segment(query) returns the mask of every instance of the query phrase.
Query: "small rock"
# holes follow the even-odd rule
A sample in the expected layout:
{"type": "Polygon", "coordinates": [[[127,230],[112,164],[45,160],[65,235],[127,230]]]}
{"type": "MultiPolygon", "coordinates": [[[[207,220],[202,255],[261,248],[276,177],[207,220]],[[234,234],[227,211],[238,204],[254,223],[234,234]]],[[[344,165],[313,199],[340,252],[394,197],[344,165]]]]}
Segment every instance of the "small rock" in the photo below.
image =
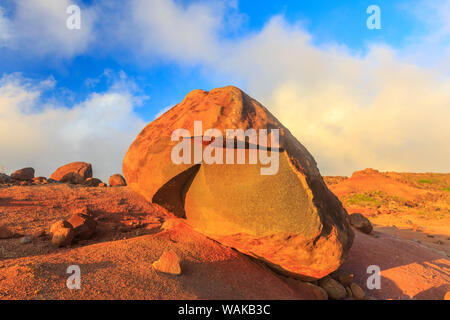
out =
{"type": "Polygon", "coordinates": [[[67,164],[57,169],[50,177],[52,179],[57,181],[61,181],[67,174],[72,173],[78,175],[82,177],[83,181],[88,178],[92,178],[92,165],[88,163],[82,162],[73,162],[68,164],[67,164]]]}
{"type": "Polygon", "coordinates": [[[52,235],[58,230],[64,228],[73,228],[72,225],[65,220],[61,220],[56,222],[50,227],[50,232],[49,230],[50,235],[52,235]]]}
{"type": "Polygon", "coordinates": [[[179,257],[177,255],[173,250],[168,250],[170,251],[165,251],[159,259],[152,264],[154,268],[158,271],[169,274],[177,275],[181,275],[181,270],[179,257]]]}
{"type": "Polygon", "coordinates": [[[354,279],[354,274],[349,273],[341,270],[337,270],[331,274],[330,275],[333,279],[339,282],[345,287],[349,287],[353,281],[354,279]]]}
{"type": "Polygon", "coordinates": [[[420,240],[416,239],[417,238],[413,238],[412,241],[413,241],[420,244],[421,243],[420,240]]]}
{"type": "Polygon", "coordinates": [[[373,227],[370,221],[364,216],[360,213],[354,213],[349,215],[349,220],[351,225],[360,231],[364,233],[369,234],[373,231],[373,227]]]}
{"type": "Polygon", "coordinates": [[[6,226],[0,225],[0,239],[9,239],[14,237],[14,233],[7,228],[6,226]]]}
{"type": "Polygon", "coordinates": [[[430,238],[434,238],[434,236],[432,235],[427,234],[427,237],[430,238]]]}
{"type": "Polygon", "coordinates": [[[20,244],[27,244],[32,242],[32,238],[28,237],[24,237],[20,239],[20,244]]]}
{"type": "Polygon", "coordinates": [[[327,292],[329,297],[332,299],[336,300],[343,299],[346,297],[347,293],[345,288],[339,282],[328,276],[325,277],[319,280],[319,285],[327,292]]]}
{"type": "Polygon", "coordinates": [[[21,169],[20,169],[11,174],[11,178],[16,180],[23,181],[32,180],[34,177],[35,171],[33,168],[29,167],[21,169]]]}
{"type": "Polygon", "coordinates": [[[353,283],[350,285],[351,293],[352,291],[352,296],[356,299],[361,300],[365,298],[365,293],[362,288],[355,283],[353,283]]]}
{"type": "Polygon", "coordinates": [[[7,175],[3,173],[0,173],[0,184],[5,184],[10,182],[11,180],[11,178],[7,175]]]}
{"type": "Polygon", "coordinates": [[[38,230],[34,232],[32,233],[34,234],[32,234],[34,238],[36,238],[45,237],[46,235],[46,231],[44,230],[38,230]]]}
{"type": "Polygon", "coordinates": [[[440,240],[436,240],[438,241],[434,242],[435,244],[442,245],[444,244],[444,242],[440,240]]]}
{"type": "Polygon", "coordinates": [[[118,174],[113,174],[115,175],[111,175],[109,179],[109,184],[111,187],[120,186],[127,186],[125,178],[122,175],[118,174]]]}
{"type": "Polygon", "coordinates": [[[96,178],[89,178],[85,181],[84,185],[90,187],[97,187],[101,184],[103,183],[100,179],[96,178]]]}
{"type": "Polygon", "coordinates": [[[75,213],[66,221],[71,224],[74,230],[74,238],[77,240],[86,240],[90,239],[95,232],[97,223],[90,215],[81,213],[75,213]]]}
{"type": "Polygon", "coordinates": [[[317,300],[328,300],[328,295],[326,291],[322,288],[321,287],[308,282],[305,282],[305,284],[311,288],[313,292],[314,295],[316,296],[317,300]]]}

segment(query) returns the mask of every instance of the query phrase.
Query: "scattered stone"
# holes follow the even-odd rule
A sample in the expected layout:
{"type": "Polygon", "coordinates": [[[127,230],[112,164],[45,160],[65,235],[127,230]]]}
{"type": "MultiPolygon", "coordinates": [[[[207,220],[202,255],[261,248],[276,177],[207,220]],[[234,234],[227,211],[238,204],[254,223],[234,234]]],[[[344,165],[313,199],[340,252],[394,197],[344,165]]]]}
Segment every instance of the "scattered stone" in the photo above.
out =
{"type": "Polygon", "coordinates": [[[435,244],[442,245],[444,244],[444,242],[440,240],[438,240],[434,242],[435,244]]]}
{"type": "Polygon", "coordinates": [[[430,238],[434,238],[434,235],[431,235],[427,234],[427,237],[430,238]]]}
{"type": "Polygon", "coordinates": [[[14,237],[14,233],[7,228],[6,226],[2,225],[0,225],[0,239],[9,239],[14,237]]]}
{"type": "Polygon", "coordinates": [[[316,285],[309,282],[303,282],[312,289],[313,293],[317,299],[318,300],[328,300],[328,295],[326,291],[321,287],[316,285]]]}
{"type": "Polygon", "coordinates": [[[412,241],[413,241],[420,244],[421,242],[421,241],[415,238],[413,238],[412,241]]]}
{"type": "Polygon", "coordinates": [[[164,252],[160,258],[152,264],[154,268],[158,271],[169,274],[178,275],[182,274],[181,273],[180,261],[178,256],[173,250],[169,250],[164,252]]]}
{"type": "Polygon", "coordinates": [[[354,278],[354,274],[349,273],[341,270],[337,270],[329,275],[335,280],[339,282],[345,287],[349,287],[353,282],[354,278]]]}
{"type": "Polygon", "coordinates": [[[115,175],[111,175],[109,179],[109,184],[111,187],[120,186],[127,186],[125,178],[122,175],[118,174],[113,174],[115,175]]]}
{"type": "Polygon", "coordinates": [[[57,181],[61,181],[67,174],[72,173],[76,174],[82,177],[84,182],[87,178],[92,178],[92,165],[88,163],[82,162],[74,162],[67,164],[57,169],[49,178],[57,181]]]}
{"type": "Polygon", "coordinates": [[[33,232],[32,236],[35,238],[39,238],[47,236],[46,235],[46,231],[44,230],[38,230],[34,232],[33,232]]]}
{"type": "Polygon", "coordinates": [[[358,300],[363,300],[365,297],[365,293],[362,288],[355,283],[351,283],[350,286],[351,292],[353,297],[358,300]]]}
{"type": "Polygon", "coordinates": [[[354,234],[348,222],[347,213],[335,195],[327,188],[312,156],[300,142],[261,104],[236,87],[230,86],[209,91],[195,90],[188,94],[184,100],[142,130],[127,152],[123,162],[123,171],[127,184],[146,198],[170,211],[180,218],[186,218],[186,223],[196,230],[217,241],[263,261],[282,272],[306,280],[320,279],[334,271],[343,263],[352,244],[354,234]],[[208,147],[216,154],[230,153],[227,144],[242,144],[244,148],[232,149],[232,153],[244,152],[246,164],[214,164],[199,163],[193,159],[177,165],[171,159],[172,150],[180,144],[171,141],[172,133],[181,125],[193,135],[196,121],[202,121],[201,136],[208,128],[218,129],[226,138],[207,141],[197,144],[197,139],[191,139],[187,146],[200,149],[205,153],[208,147]],[[279,144],[270,139],[259,139],[259,145],[233,137],[226,137],[226,130],[251,128],[258,132],[262,129],[269,129],[268,136],[275,137],[275,129],[279,129],[279,144]],[[277,174],[260,174],[269,167],[260,162],[250,164],[249,157],[255,147],[265,151],[277,160],[277,174]]]}
{"type": "Polygon", "coordinates": [[[90,215],[81,213],[75,213],[66,221],[71,224],[74,230],[74,238],[77,240],[86,240],[90,239],[95,232],[97,223],[90,215]]]}
{"type": "Polygon", "coordinates": [[[27,244],[32,242],[32,238],[30,237],[26,237],[26,236],[20,239],[20,244],[27,244]]]}
{"type": "Polygon", "coordinates": [[[76,173],[72,172],[70,172],[63,176],[59,181],[62,183],[74,184],[75,185],[83,184],[85,183],[85,179],[80,175],[76,173]]]}
{"type": "Polygon", "coordinates": [[[352,297],[352,292],[350,288],[351,287],[345,287],[346,291],[347,291],[347,295],[349,298],[352,297]]]}
{"type": "Polygon", "coordinates": [[[100,179],[96,178],[89,178],[85,181],[84,185],[90,187],[97,187],[101,184],[103,183],[100,179]]]}
{"type": "Polygon", "coordinates": [[[72,225],[65,220],[60,220],[51,225],[51,226],[49,231],[50,235],[54,236],[52,235],[58,230],[64,228],[73,228],[72,225]]]}
{"type": "Polygon", "coordinates": [[[21,169],[20,169],[11,174],[11,178],[15,180],[24,181],[32,180],[34,177],[35,171],[33,168],[29,167],[21,169]]]}
{"type": "Polygon", "coordinates": [[[325,277],[319,280],[319,285],[327,292],[329,297],[334,300],[344,299],[346,297],[347,293],[346,289],[339,282],[328,276],[325,277]]]}
{"type": "Polygon", "coordinates": [[[74,237],[74,233],[73,228],[69,227],[71,228],[60,228],[54,231],[52,238],[52,242],[55,246],[60,247],[67,246],[71,244],[74,237]]]}
{"type": "Polygon", "coordinates": [[[8,174],[0,173],[0,184],[5,184],[10,182],[11,180],[10,176],[6,175],[8,174]]]}
{"type": "Polygon", "coordinates": [[[369,234],[373,231],[373,227],[371,223],[365,216],[360,213],[354,213],[349,215],[349,220],[351,225],[360,231],[364,233],[369,234]]]}
{"type": "Polygon", "coordinates": [[[174,228],[178,226],[182,223],[179,218],[170,218],[166,220],[165,220],[161,226],[161,229],[165,230],[169,230],[174,228]]]}
{"type": "Polygon", "coordinates": [[[46,184],[47,182],[47,181],[46,177],[36,177],[32,179],[33,183],[38,184],[46,184]]]}

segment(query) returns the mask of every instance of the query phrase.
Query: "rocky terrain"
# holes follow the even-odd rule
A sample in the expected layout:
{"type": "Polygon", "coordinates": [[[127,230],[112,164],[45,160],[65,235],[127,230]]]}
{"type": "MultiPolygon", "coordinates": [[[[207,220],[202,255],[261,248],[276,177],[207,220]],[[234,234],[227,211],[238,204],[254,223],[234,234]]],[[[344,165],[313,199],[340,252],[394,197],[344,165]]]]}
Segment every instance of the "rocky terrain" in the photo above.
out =
{"type": "Polygon", "coordinates": [[[350,177],[322,177],[312,156],[266,108],[237,88],[225,87],[210,91],[194,90],[182,102],[145,127],[130,147],[123,164],[124,175],[113,174],[107,184],[94,177],[92,164],[74,161],[59,168],[49,177],[36,177],[34,168],[23,168],[9,175],[0,174],[0,299],[308,299],[312,300],[431,299],[449,299],[450,281],[449,238],[449,175],[382,173],[372,169],[356,172],[350,177]],[[253,145],[280,159],[278,174],[261,176],[262,164],[221,165],[192,159],[180,165],[174,164],[171,152],[175,145],[170,133],[178,128],[186,128],[195,135],[182,138],[188,146],[204,151],[211,149],[243,153],[248,160],[253,145]],[[195,120],[202,120],[206,128],[270,129],[270,137],[280,131],[279,142],[251,141],[235,137],[221,141],[195,129],[195,120]],[[74,267],[80,270],[81,282],[75,290],[69,276],[74,267]]]}

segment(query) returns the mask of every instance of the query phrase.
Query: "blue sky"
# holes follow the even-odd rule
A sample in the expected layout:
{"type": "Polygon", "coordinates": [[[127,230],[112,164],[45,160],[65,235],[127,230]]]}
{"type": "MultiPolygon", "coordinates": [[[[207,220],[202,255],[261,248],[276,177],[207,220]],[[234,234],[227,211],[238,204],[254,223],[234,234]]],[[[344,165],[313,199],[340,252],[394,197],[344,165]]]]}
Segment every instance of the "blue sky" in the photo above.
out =
{"type": "MultiPolygon", "coordinates": [[[[49,165],[44,157],[31,162],[29,153],[18,151],[0,138],[0,145],[16,155],[0,161],[5,171],[27,164],[37,166],[46,174],[57,164],[75,157],[86,157],[93,162],[107,162],[107,167],[100,173],[104,177],[107,171],[120,171],[121,158],[137,132],[163,110],[179,102],[191,90],[201,88],[206,90],[230,84],[237,85],[268,106],[313,154],[323,174],[349,174],[354,170],[369,166],[387,170],[448,171],[449,151],[436,152],[434,147],[449,135],[442,132],[431,132],[426,139],[415,133],[415,127],[427,109],[443,116],[450,106],[446,92],[449,84],[450,1],[352,1],[348,0],[310,1],[295,0],[289,1],[199,1],[153,0],[147,1],[1,0],[0,9],[0,107],[9,112],[3,112],[3,136],[5,140],[7,123],[33,123],[68,118],[75,128],[90,128],[92,138],[80,133],[83,138],[76,138],[63,127],[50,131],[44,124],[34,129],[42,133],[42,139],[34,145],[44,145],[56,159],[49,165]],[[125,115],[111,122],[121,125],[101,127],[97,130],[116,130],[126,145],[116,149],[110,142],[97,155],[82,146],[105,143],[106,137],[92,128],[99,120],[84,120],[72,110],[91,113],[101,112],[89,104],[99,98],[106,104],[126,103],[118,107],[125,115]],[[64,26],[68,16],[65,10],[71,3],[81,7],[82,30],[69,30],[64,26]],[[374,3],[381,8],[381,30],[368,30],[366,8],[374,3]],[[411,160],[422,146],[440,159],[430,163],[426,157],[411,160]],[[384,113],[389,119],[376,122],[372,130],[362,130],[369,120],[384,113]],[[402,120],[399,115],[411,101],[412,119],[402,120]],[[68,149],[63,141],[52,141],[54,135],[70,138],[75,146],[68,149]],[[354,144],[354,148],[368,151],[349,150],[344,144],[356,135],[362,136],[354,144]],[[105,161],[101,154],[113,153],[115,161],[105,161]],[[51,153],[50,143],[59,148],[59,152],[51,153]],[[392,133],[390,138],[383,138],[387,129],[392,133]],[[384,110],[388,96],[390,108],[384,110]],[[432,97],[419,105],[424,97],[432,97]],[[419,99],[409,96],[420,93],[419,99]],[[356,123],[352,117],[359,114],[356,123]]],[[[436,129],[445,128],[441,116],[430,119],[436,129]]],[[[31,139],[24,133],[22,144],[31,139]]]]}

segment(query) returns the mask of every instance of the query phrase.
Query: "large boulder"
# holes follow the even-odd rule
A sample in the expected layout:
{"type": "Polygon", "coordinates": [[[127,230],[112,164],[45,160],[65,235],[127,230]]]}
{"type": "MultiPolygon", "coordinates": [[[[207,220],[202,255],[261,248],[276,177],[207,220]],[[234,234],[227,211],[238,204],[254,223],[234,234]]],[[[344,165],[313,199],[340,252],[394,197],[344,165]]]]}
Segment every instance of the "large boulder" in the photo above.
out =
{"type": "Polygon", "coordinates": [[[56,170],[49,178],[56,181],[66,180],[66,182],[76,179],[80,176],[84,180],[92,177],[92,165],[88,163],[82,162],[72,162],[61,167],[56,170]]]}
{"type": "Polygon", "coordinates": [[[15,180],[24,181],[28,181],[33,179],[35,174],[35,172],[34,168],[28,167],[27,168],[23,168],[18,170],[11,174],[11,178],[15,180]]]}
{"type": "Polygon", "coordinates": [[[347,213],[336,196],[328,190],[312,156],[300,142],[262,105],[237,88],[231,86],[210,91],[195,90],[187,95],[183,101],[144,128],[128,150],[123,163],[123,171],[129,186],[139,192],[149,200],[162,206],[182,218],[195,229],[220,242],[261,260],[284,273],[306,279],[319,279],[336,270],[344,261],[351,246],[354,235],[349,225],[347,213]],[[189,134],[185,141],[194,149],[199,148],[204,152],[214,150],[211,154],[229,154],[235,159],[243,151],[246,164],[221,164],[200,160],[192,153],[186,156],[186,163],[176,164],[171,157],[172,149],[179,146],[180,141],[172,141],[171,136],[174,131],[181,128],[187,130],[189,134]],[[267,130],[267,139],[252,140],[225,134],[227,129],[243,129],[267,130]],[[256,164],[250,164],[252,148],[258,148],[278,164],[277,171],[267,174],[268,164],[258,152],[256,164]],[[224,136],[222,140],[211,131],[203,132],[214,127],[224,136]],[[279,129],[279,143],[270,139],[277,135],[273,129],[279,129]],[[202,131],[197,133],[198,123],[194,126],[194,121],[201,121],[202,131]]]}

